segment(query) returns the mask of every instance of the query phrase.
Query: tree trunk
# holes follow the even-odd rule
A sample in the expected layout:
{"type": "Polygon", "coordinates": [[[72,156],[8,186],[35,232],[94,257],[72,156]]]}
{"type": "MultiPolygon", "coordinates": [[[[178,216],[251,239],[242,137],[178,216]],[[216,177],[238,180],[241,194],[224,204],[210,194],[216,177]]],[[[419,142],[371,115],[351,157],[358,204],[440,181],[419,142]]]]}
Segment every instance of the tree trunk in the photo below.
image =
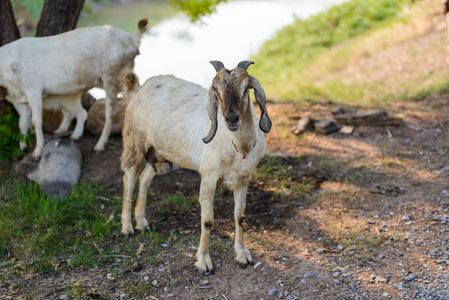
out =
{"type": "Polygon", "coordinates": [[[51,36],[75,29],[76,27],[79,16],[84,4],[84,0],[45,0],[45,1],[37,27],[36,33],[36,37],[51,36]]]}
{"type": "Polygon", "coordinates": [[[0,47],[15,40],[20,38],[20,33],[15,20],[11,4],[9,0],[0,0],[0,47]]]}
{"type": "MultiPolygon", "coordinates": [[[[0,47],[11,42],[20,38],[20,33],[17,25],[15,19],[11,4],[9,0],[0,0],[0,47]]],[[[5,87],[0,87],[0,101],[2,101],[6,95],[6,91],[5,87]]],[[[6,109],[0,107],[0,115],[7,111],[6,109]]],[[[6,105],[13,106],[9,103],[3,103],[2,106],[8,106],[6,105]]]]}

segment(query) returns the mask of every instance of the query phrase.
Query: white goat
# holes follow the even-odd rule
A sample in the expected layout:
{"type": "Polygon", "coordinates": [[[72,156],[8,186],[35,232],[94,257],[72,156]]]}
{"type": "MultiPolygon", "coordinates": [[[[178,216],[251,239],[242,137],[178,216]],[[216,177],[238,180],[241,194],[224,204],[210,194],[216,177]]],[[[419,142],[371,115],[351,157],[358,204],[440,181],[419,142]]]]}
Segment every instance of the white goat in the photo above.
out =
{"type": "MultiPolygon", "coordinates": [[[[131,98],[126,109],[123,132],[124,150],[121,159],[121,166],[125,172],[122,217],[122,233],[128,235],[134,233],[131,217],[132,196],[136,179],[140,179],[139,193],[135,209],[136,229],[144,230],[148,225],[145,215],[147,191],[153,177],[164,162],[171,162],[181,167],[198,171],[201,176],[201,183],[199,199],[201,207],[201,239],[197,254],[196,266],[201,272],[214,271],[208,247],[210,233],[214,225],[213,206],[214,195],[217,183],[222,183],[234,191],[235,208],[234,213],[236,228],[235,243],[236,259],[244,269],[253,259],[245,246],[243,227],[247,190],[253,171],[265,153],[265,134],[271,130],[271,122],[266,111],[266,99],[264,91],[257,79],[249,75],[246,70],[253,62],[243,61],[235,69],[228,71],[220,61],[211,61],[217,72],[209,91],[196,84],[170,76],[158,76],[150,78],[131,98]],[[252,88],[261,110],[261,118],[259,123],[249,96],[249,91],[252,88]],[[208,128],[209,132],[201,143],[201,138],[206,135],[208,128]],[[144,165],[144,157],[149,164],[144,165]],[[217,113],[220,106],[221,114],[217,113]]],[[[132,89],[131,85],[125,88],[125,98],[129,96],[126,91],[132,89]]]]}
{"type": "MultiPolygon", "coordinates": [[[[143,19],[139,21],[137,34],[131,35],[111,26],[104,26],[78,29],[55,36],[34,38],[23,38],[8,44],[0,48],[0,86],[7,89],[6,99],[12,103],[20,115],[19,127],[24,136],[31,127],[30,116],[36,133],[36,147],[33,153],[33,158],[38,159],[41,155],[44,142],[42,127],[42,108],[56,109],[63,108],[64,119],[56,133],[67,131],[71,120],[76,116],[77,120],[76,128],[71,137],[75,139],[79,138],[82,134],[87,114],[81,106],[81,94],[93,87],[102,87],[106,90],[105,112],[105,124],[100,138],[95,147],[97,151],[103,150],[108,140],[115,111],[115,105],[120,88],[120,79],[126,70],[133,67],[135,57],[139,52],[140,39],[146,29],[147,19],[143,19]]],[[[21,143],[22,150],[26,144],[21,143]]]]}

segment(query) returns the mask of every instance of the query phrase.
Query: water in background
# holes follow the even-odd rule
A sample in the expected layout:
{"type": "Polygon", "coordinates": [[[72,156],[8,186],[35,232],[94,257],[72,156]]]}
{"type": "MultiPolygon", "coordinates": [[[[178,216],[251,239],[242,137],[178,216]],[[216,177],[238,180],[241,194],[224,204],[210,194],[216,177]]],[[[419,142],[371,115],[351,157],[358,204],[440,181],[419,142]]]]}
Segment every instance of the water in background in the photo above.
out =
{"type": "MultiPolygon", "coordinates": [[[[293,22],[297,18],[303,19],[328,9],[330,6],[344,2],[345,0],[257,0],[253,1],[232,1],[220,4],[215,13],[202,19],[199,24],[192,24],[187,17],[177,16],[166,20],[151,28],[141,41],[140,55],[135,58],[135,72],[139,77],[142,85],[149,77],[161,74],[172,74],[180,78],[194,82],[208,88],[215,74],[214,68],[208,62],[212,60],[221,60],[228,69],[234,68],[240,61],[250,59],[251,55],[256,54],[263,43],[272,37],[281,28],[293,22]]],[[[103,90],[94,89],[90,92],[97,98],[105,97],[103,90]]]]}

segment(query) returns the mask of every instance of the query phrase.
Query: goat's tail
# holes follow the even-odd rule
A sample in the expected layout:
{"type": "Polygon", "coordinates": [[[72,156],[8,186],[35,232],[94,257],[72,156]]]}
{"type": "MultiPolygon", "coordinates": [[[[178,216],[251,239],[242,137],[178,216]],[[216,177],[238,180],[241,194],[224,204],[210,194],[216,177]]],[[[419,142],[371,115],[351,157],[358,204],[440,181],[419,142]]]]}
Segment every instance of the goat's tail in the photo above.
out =
{"type": "Polygon", "coordinates": [[[137,76],[132,70],[128,70],[125,75],[121,80],[121,86],[122,84],[121,91],[122,89],[123,98],[126,100],[125,105],[127,106],[130,100],[139,89],[140,87],[139,80],[137,76]]]}
{"type": "Polygon", "coordinates": [[[138,29],[135,35],[134,34],[135,40],[138,46],[140,45],[140,41],[143,34],[146,32],[148,23],[148,18],[142,18],[138,23],[138,29]]]}

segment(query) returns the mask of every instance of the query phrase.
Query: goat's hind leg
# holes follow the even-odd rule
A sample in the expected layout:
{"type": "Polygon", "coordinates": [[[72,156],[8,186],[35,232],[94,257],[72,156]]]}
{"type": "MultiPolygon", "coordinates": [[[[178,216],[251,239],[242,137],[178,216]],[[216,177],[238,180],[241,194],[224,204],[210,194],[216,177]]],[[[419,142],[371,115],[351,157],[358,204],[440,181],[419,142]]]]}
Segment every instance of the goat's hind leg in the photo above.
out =
{"type": "Polygon", "coordinates": [[[121,232],[127,236],[134,234],[134,231],[132,223],[131,215],[132,201],[132,197],[136,180],[138,175],[136,171],[136,166],[132,166],[132,167],[125,169],[125,174],[123,178],[124,184],[123,200],[122,213],[121,218],[122,228],[121,232]]]}
{"type": "MultiPolygon", "coordinates": [[[[145,212],[148,189],[154,176],[156,175],[156,172],[150,164],[147,164],[139,179],[140,183],[139,184],[139,192],[137,202],[135,207],[135,211],[136,229],[139,230],[144,230],[148,226],[148,222],[145,217],[145,212]]],[[[163,164],[159,163],[156,165],[160,168],[163,164]]]]}
{"type": "Polygon", "coordinates": [[[30,108],[28,104],[23,104],[15,103],[14,106],[16,110],[19,114],[19,128],[22,135],[21,139],[20,140],[20,147],[21,151],[26,149],[26,144],[25,139],[28,133],[28,129],[32,129],[31,122],[31,112],[30,108]]]}
{"type": "Polygon", "coordinates": [[[245,213],[246,199],[247,189],[248,185],[244,184],[239,188],[234,191],[235,210],[234,213],[235,221],[236,225],[235,244],[234,246],[236,254],[236,260],[240,265],[242,269],[246,268],[248,264],[252,264],[253,262],[251,255],[249,251],[245,246],[244,239],[244,230],[243,226],[245,213]]]}
{"type": "Polygon", "coordinates": [[[94,149],[97,151],[103,151],[105,148],[105,146],[108,141],[111,130],[112,130],[113,120],[115,116],[116,110],[117,95],[120,91],[119,84],[114,84],[114,79],[107,78],[103,80],[104,82],[104,87],[106,92],[105,107],[105,124],[103,128],[102,133],[94,149]]]}

